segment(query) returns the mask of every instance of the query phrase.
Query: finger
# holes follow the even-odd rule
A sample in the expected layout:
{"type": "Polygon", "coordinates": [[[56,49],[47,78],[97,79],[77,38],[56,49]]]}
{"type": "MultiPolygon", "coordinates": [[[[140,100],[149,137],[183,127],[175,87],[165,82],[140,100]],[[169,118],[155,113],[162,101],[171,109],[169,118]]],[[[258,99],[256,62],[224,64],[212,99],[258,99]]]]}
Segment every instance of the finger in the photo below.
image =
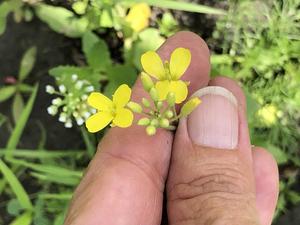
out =
{"type": "MultiPolygon", "coordinates": [[[[144,128],[137,126],[133,126],[127,129],[115,128],[110,129],[101,142],[98,147],[98,151],[90,164],[87,172],[76,191],[65,224],[131,224],[129,225],[140,224],[151,225],[160,223],[164,185],[168,169],[172,143],[173,139],[173,134],[164,130],[159,130],[154,137],[150,137],[145,134],[144,128]]],[[[180,32],[168,39],[157,52],[163,57],[168,57],[173,50],[178,47],[185,47],[191,50],[192,57],[191,64],[183,78],[196,84],[191,85],[191,90],[195,89],[207,84],[208,80],[209,62],[209,52],[205,43],[201,38],[194,34],[189,32],[180,32]]],[[[145,94],[139,80],[133,87],[133,101],[139,101],[145,94]]]]}
{"type": "Polygon", "coordinates": [[[220,77],[213,80],[209,83],[210,87],[203,88],[195,93],[197,96],[201,96],[202,102],[197,109],[185,119],[181,120],[175,136],[167,187],[169,221],[171,225],[176,224],[204,224],[208,225],[223,224],[232,224],[255,225],[259,224],[259,218],[256,207],[255,187],[251,149],[245,113],[245,98],[242,91],[235,81],[225,78],[220,77]]]}
{"type": "Polygon", "coordinates": [[[257,207],[260,219],[262,225],[271,225],[275,210],[278,197],[279,189],[279,182],[278,167],[276,162],[274,158],[271,153],[264,149],[259,147],[253,147],[252,149],[255,180],[256,184],[256,197],[257,207]]]}

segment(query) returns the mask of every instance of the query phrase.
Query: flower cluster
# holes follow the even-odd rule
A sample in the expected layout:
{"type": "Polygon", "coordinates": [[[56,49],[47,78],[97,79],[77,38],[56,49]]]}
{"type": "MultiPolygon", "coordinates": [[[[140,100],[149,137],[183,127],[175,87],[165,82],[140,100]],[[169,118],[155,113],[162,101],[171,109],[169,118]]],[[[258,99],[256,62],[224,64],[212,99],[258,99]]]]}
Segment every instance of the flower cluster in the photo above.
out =
{"type": "Polygon", "coordinates": [[[141,114],[142,118],[138,120],[137,124],[141,126],[145,126],[148,135],[154,135],[159,128],[170,130],[175,130],[179,119],[188,115],[202,102],[198,97],[194,97],[189,100],[182,106],[179,114],[177,114],[176,105],[185,101],[188,95],[188,88],[189,82],[181,80],[181,78],[189,66],[191,61],[191,54],[189,50],[184,48],[177,48],[172,53],[169,61],[163,62],[158,54],[153,51],[149,51],[143,54],[141,58],[141,62],[144,72],[141,73],[141,79],[144,89],[148,94],[149,98],[142,98],[140,103],[130,101],[131,97],[131,90],[127,85],[123,84],[117,89],[113,95],[113,99],[111,100],[99,92],[95,92],[91,93],[87,100],[88,104],[97,110],[97,113],[86,120],[86,127],[91,132],[96,132],[104,128],[109,124],[123,128],[131,126],[133,122],[133,113],[141,114]]]}
{"type": "Polygon", "coordinates": [[[90,83],[89,81],[85,80],[80,80],[76,74],[72,74],[70,85],[67,86],[63,84],[60,84],[57,91],[53,86],[47,85],[46,88],[46,92],[52,95],[57,95],[57,97],[52,100],[52,104],[47,108],[48,113],[53,116],[59,114],[59,118],[58,120],[64,124],[66,128],[71,128],[73,125],[73,117],[78,125],[81,126],[87,118],[96,111],[88,105],[87,100],[90,93],[94,91],[94,87],[90,83]]]}

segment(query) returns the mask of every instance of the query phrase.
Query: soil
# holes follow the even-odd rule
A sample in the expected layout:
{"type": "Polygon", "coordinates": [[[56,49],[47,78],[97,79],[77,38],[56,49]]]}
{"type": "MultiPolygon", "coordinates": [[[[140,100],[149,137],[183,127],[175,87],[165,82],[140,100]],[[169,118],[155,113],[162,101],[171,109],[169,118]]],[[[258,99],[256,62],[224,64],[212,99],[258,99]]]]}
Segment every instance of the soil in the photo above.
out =
{"type": "MultiPolygon", "coordinates": [[[[65,129],[62,123],[58,123],[57,118],[49,115],[46,110],[52,98],[49,94],[45,93],[45,85],[50,84],[54,84],[54,80],[48,74],[48,70],[58,65],[71,64],[76,64],[76,60],[74,56],[80,54],[80,40],[67,38],[49,29],[47,25],[36,19],[30,22],[15,23],[12,18],[8,18],[7,31],[0,37],[0,86],[4,85],[4,79],[8,76],[12,76],[17,77],[19,64],[23,53],[32,45],[36,45],[38,49],[38,55],[36,64],[30,76],[26,79],[26,83],[31,84],[39,83],[39,88],[38,95],[33,110],[18,147],[21,148],[35,149],[40,141],[41,135],[41,131],[38,123],[43,125],[47,135],[47,139],[45,145],[45,149],[56,150],[81,149],[85,148],[81,135],[78,129],[74,128],[70,129],[65,129]]],[[[198,14],[179,12],[175,12],[175,16],[181,23],[183,27],[189,27],[189,29],[198,33],[206,40],[210,37],[215,25],[215,18],[212,16],[207,16],[198,14]]],[[[281,217],[275,225],[289,224],[292,225],[300,224],[300,206],[281,217]]],[[[11,126],[2,126],[0,130],[0,148],[4,148],[11,132],[11,126]]],[[[11,111],[12,100],[0,104],[0,113],[7,115],[12,122],[11,111]]],[[[166,213],[164,209],[162,225],[168,225],[166,213]]],[[[223,4],[216,1],[198,1],[197,2],[205,2],[210,5],[223,4]]],[[[5,215],[4,208],[0,208],[0,214],[5,215]]],[[[23,97],[28,98],[28,96],[23,97]]]]}

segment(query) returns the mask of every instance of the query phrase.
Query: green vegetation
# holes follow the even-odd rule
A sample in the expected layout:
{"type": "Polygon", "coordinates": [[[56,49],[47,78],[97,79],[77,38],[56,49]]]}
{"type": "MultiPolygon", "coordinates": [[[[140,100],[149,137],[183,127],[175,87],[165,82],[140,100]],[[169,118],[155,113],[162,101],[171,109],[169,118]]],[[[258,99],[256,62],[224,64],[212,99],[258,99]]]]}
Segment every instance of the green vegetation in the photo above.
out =
{"type": "Polygon", "coordinates": [[[40,0],[12,0],[0,2],[0,35],[5,33],[8,16],[12,15],[16,22],[38,19],[42,21],[54,31],[71,39],[80,40],[83,59],[74,65],[60,65],[49,70],[49,75],[55,80],[56,86],[47,85],[46,91],[53,99],[47,111],[67,128],[74,127],[81,132],[86,149],[45,149],[47,134],[44,127],[39,122],[35,132],[39,134],[40,140],[35,149],[23,149],[20,139],[26,126],[39,93],[44,92],[44,87],[40,88],[38,83],[28,81],[31,76],[39,49],[33,46],[25,52],[21,61],[18,77],[10,77],[7,85],[0,86],[0,106],[5,102],[11,103],[11,115],[0,114],[0,128],[11,131],[9,138],[0,150],[0,212],[5,211],[9,215],[5,217],[0,213],[0,223],[45,225],[49,224],[62,225],[67,206],[75,187],[79,182],[86,165],[93,156],[97,142],[102,135],[96,137],[88,133],[82,124],[92,111],[86,104],[87,95],[94,90],[100,90],[106,95],[111,95],[118,86],[125,83],[132,86],[141,67],[140,62],[140,55],[148,50],[153,50],[160,46],[166,38],[182,28],[174,15],[174,10],[208,14],[216,19],[216,26],[208,41],[212,47],[212,75],[227,75],[239,81],[245,89],[247,96],[249,125],[253,144],[265,147],[274,155],[280,167],[281,183],[281,193],[277,212],[277,216],[281,215],[289,206],[300,202],[300,194],[294,187],[299,176],[300,160],[299,156],[300,140],[300,39],[299,13],[300,0],[277,1],[226,1],[227,7],[220,9],[182,1],[162,0],[147,0],[143,1],[133,0],[90,0],[66,1],[65,5],[50,5],[40,0]],[[162,17],[157,17],[151,13],[153,9],[162,11],[162,17]],[[118,42],[117,50],[111,46],[108,39],[118,42]],[[29,184],[35,188],[28,192],[29,184]]]}

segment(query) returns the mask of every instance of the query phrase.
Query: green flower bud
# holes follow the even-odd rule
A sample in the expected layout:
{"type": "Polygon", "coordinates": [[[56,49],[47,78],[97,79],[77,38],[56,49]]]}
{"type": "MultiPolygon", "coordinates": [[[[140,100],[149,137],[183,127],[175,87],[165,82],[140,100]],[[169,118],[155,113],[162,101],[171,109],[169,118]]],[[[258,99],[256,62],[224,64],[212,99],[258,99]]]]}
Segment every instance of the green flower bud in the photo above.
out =
{"type": "Polygon", "coordinates": [[[174,116],[173,112],[171,110],[167,110],[169,111],[166,111],[165,116],[170,119],[171,118],[174,116]]]}
{"type": "Polygon", "coordinates": [[[159,97],[158,96],[158,92],[156,88],[154,87],[153,86],[150,90],[150,95],[153,101],[156,102],[158,101],[159,97]]]}
{"type": "Polygon", "coordinates": [[[160,124],[159,123],[158,119],[154,118],[155,119],[152,119],[150,124],[155,127],[156,127],[160,124]]]}
{"type": "Polygon", "coordinates": [[[137,103],[136,103],[132,101],[130,101],[127,105],[127,107],[133,111],[133,112],[138,113],[142,113],[143,109],[142,111],[142,106],[137,103]]]}
{"type": "Polygon", "coordinates": [[[152,80],[149,75],[144,72],[142,72],[141,75],[141,79],[144,89],[148,92],[150,91],[152,87],[154,87],[153,81],[152,80]]]}
{"type": "Polygon", "coordinates": [[[170,123],[168,119],[164,118],[165,119],[161,119],[159,123],[160,127],[165,128],[169,127],[170,123]]]}
{"type": "Polygon", "coordinates": [[[163,102],[162,101],[158,101],[157,103],[157,107],[159,111],[163,106],[163,102]]]}
{"type": "Polygon", "coordinates": [[[169,106],[173,107],[175,104],[176,96],[175,98],[175,93],[173,92],[169,92],[167,96],[167,101],[169,105],[169,106]]]}
{"type": "Polygon", "coordinates": [[[142,98],[142,102],[145,107],[149,108],[150,107],[150,103],[148,99],[144,98],[142,98]]]}
{"type": "Polygon", "coordinates": [[[193,97],[193,98],[189,100],[189,101],[185,103],[181,109],[180,116],[183,117],[184,117],[190,114],[201,102],[201,100],[197,97],[193,97]]]}
{"type": "Polygon", "coordinates": [[[138,125],[143,126],[148,126],[150,123],[150,119],[148,118],[143,118],[138,121],[138,125]]]}
{"type": "Polygon", "coordinates": [[[151,136],[155,135],[156,131],[156,128],[155,127],[150,125],[151,126],[147,126],[146,131],[146,133],[150,136],[151,136]]]}

